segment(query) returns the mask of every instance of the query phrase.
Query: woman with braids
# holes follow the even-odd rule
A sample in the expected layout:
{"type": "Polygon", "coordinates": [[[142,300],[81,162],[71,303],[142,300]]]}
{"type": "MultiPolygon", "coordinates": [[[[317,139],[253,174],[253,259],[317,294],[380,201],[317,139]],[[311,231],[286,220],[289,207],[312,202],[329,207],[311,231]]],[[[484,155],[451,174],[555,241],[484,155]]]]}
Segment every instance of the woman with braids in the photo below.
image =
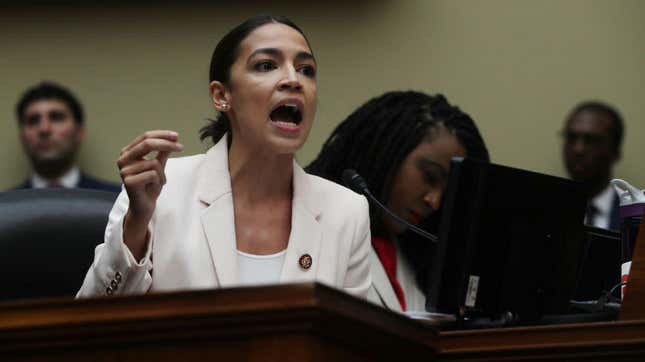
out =
{"type": "MultiPolygon", "coordinates": [[[[344,169],[353,168],[365,179],[371,192],[398,216],[413,224],[421,224],[426,228],[431,228],[439,210],[442,195],[450,168],[450,159],[456,156],[489,160],[489,154],[480,133],[470,116],[448,102],[443,95],[431,96],[420,92],[409,91],[405,92],[388,92],[367,102],[338,125],[324,145],[318,157],[307,167],[307,171],[341,184],[344,169]]],[[[372,243],[371,263],[372,285],[367,298],[392,310],[425,310],[425,296],[422,290],[426,251],[430,245],[409,233],[405,233],[405,228],[374,208],[370,208],[372,243]]]]}
{"type": "Polygon", "coordinates": [[[105,295],[186,289],[196,289],[315,280],[360,296],[365,296],[371,283],[368,257],[370,241],[368,204],[364,198],[332,182],[306,174],[294,160],[294,154],[305,142],[313,121],[317,103],[316,73],[317,65],[310,46],[302,31],[293,22],[281,17],[257,16],[241,24],[228,33],[215,48],[211,61],[209,90],[213,106],[219,113],[217,118],[201,131],[201,139],[210,138],[215,145],[204,154],[168,160],[169,153],[183,150],[176,132],[164,130],[150,131],[137,137],[122,149],[118,163],[124,187],[110,214],[103,244],[97,247],[94,261],[77,296],[105,295]]]}

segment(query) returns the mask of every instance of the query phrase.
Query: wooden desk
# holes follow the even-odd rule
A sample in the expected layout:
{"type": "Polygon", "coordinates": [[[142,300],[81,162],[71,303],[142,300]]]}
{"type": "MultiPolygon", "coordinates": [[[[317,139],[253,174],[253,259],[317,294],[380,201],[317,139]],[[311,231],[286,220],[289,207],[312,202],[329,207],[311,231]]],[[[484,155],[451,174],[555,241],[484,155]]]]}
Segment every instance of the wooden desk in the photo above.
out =
{"type": "Polygon", "coordinates": [[[15,361],[199,361],[208,360],[231,361],[398,361],[408,359],[418,361],[568,361],[572,360],[587,361],[645,361],[645,320],[630,320],[611,322],[445,332],[437,333],[430,327],[318,284],[301,284],[276,286],[81,300],[58,299],[0,303],[0,360],[4,362],[15,361]]]}
{"type": "Polygon", "coordinates": [[[0,304],[0,358],[1,362],[18,361],[183,361],[209,361],[390,361],[410,354],[427,361],[434,361],[436,332],[419,323],[319,284],[299,284],[267,287],[244,288],[125,297],[102,298],[81,300],[59,299],[4,303],[0,304]]]}
{"type": "Polygon", "coordinates": [[[558,361],[578,360],[583,361],[645,361],[645,319],[635,321],[626,321],[508,328],[447,332],[441,332],[439,338],[439,361],[541,361],[545,360],[558,361]]]}

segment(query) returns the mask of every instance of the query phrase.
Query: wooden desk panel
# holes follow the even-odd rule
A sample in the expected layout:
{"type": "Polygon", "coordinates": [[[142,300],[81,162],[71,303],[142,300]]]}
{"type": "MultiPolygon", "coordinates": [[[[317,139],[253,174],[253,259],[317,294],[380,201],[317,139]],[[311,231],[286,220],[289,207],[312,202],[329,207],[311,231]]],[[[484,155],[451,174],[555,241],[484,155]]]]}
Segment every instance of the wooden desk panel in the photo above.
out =
{"type": "Polygon", "coordinates": [[[622,360],[645,361],[645,320],[639,321],[626,321],[526,327],[505,328],[465,331],[441,332],[439,339],[439,359],[443,361],[534,361],[541,360],[564,361],[576,360],[593,361],[611,361],[622,360]]]}
{"type": "Polygon", "coordinates": [[[575,360],[582,361],[645,361],[645,320],[445,332],[437,333],[422,324],[326,287],[314,284],[279,286],[162,294],[133,297],[102,298],[85,300],[55,299],[0,304],[0,360],[40,362],[49,361],[179,361],[183,362],[212,360],[227,361],[396,361],[408,359],[418,361],[536,361],[540,360],[563,361],[575,360]]]}
{"type": "Polygon", "coordinates": [[[437,333],[421,324],[319,284],[299,284],[278,286],[162,294],[132,297],[101,298],[82,300],[58,299],[0,304],[0,354],[2,361],[181,361],[226,360],[263,361],[384,361],[396,359],[408,353],[433,360],[437,333]]]}

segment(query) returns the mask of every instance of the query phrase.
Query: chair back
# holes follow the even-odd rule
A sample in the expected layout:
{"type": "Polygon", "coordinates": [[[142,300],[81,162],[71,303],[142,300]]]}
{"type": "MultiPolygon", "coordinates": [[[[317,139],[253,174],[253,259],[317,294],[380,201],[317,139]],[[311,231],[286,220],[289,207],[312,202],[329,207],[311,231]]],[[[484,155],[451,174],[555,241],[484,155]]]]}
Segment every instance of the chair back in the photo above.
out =
{"type": "Polygon", "coordinates": [[[102,242],[109,212],[118,194],[110,192],[80,189],[26,189],[0,193],[0,300],[58,296],[74,296],[79,288],[92,261],[95,247],[102,242]]]}

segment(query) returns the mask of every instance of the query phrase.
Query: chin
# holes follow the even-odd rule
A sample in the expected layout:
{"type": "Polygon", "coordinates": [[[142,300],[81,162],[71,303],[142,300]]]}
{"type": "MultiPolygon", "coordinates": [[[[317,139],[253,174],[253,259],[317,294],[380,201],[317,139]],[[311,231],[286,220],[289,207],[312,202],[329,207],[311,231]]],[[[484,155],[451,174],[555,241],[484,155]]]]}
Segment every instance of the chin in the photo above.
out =
{"type": "Polygon", "coordinates": [[[289,142],[290,143],[285,142],[281,142],[278,144],[276,144],[274,149],[278,152],[275,152],[280,155],[295,155],[297,151],[299,151],[304,143],[302,142],[295,143],[289,142]]]}
{"type": "Polygon", "coordinates": [[[40,162],[58,162],[64,159],[66,157],[58,153],[54,153],[56,154],[40,154],[34,155],[34,159],[35,159],[40,162]]]}
{"type": "Polygon", "coordinates": [[[592,173],[588,172],[582,172],[576,171],[578,172],[570,172],[571,178],[574,180],[582,182],[586,182],[594,179],[594,175],[592,173]]]}
{"type": "Polygon", "coordinates": [[[386,231],[391,235],[397,235],[397,236],[403,233],[406,229],[406,228],[395,221],[391,219],[387,216],[384,216],[388,218],[389,219],[385,219],[383,223],[386,231]]]}
{"type": "Polygon", "coordinates": [[[302,135],[298,135],[297,137],[286,137],[278,135],[273,135],[275,136],[270,137],[269,143],[271,144],[272,148],[276,150],[280,154],[294,154],[301,149],[304,144],[307,138],[302,135]]]}

